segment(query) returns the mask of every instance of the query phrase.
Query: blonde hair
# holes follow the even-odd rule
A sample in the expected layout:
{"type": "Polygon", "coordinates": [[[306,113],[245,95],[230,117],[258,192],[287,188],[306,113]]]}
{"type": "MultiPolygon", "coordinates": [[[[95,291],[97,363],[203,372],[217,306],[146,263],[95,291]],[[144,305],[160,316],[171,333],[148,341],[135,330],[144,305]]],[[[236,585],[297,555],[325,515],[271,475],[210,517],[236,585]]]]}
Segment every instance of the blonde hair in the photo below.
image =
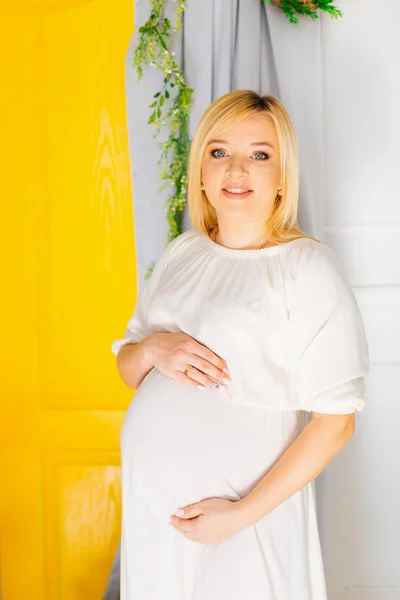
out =
{"type": "Polygon", "coordinates": [[[306,237],[319,241],[303,232],[297,225],[297,219],[299,184],[299,174],[297,140],[294,128],[287,111],[283,105],[276,97],[268,95],[262,96],[251,90],[237,90],[226,94],[214,101],[204,112],[197,126],[191,145],[188,167],[188,205],[190,219],[194,227],[207,234],[218,224],[215,210],[201,189],[201,165],[207,143],[217,130],[227,128],[254,114],[264,114],[271,118],[275,126],[280,152],[282,195],[276,197],[272,212],[266,224],[267,239],[273,245],[287,242],[300,237],[306,237]]]}

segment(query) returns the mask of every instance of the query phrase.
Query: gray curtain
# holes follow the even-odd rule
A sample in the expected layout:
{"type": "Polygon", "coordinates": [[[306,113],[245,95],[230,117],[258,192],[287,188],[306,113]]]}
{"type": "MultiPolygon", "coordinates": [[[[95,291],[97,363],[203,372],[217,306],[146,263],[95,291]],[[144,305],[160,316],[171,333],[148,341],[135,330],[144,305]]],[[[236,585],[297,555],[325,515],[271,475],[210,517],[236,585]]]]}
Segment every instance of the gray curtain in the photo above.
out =
{"type": "MultiPolygon", "coordinates": [[[[300,226],[311,235],[323,239],[324,174],[323,103],[321,40],[321,22],[303,18],[299,26],[292,26],[278,7],[260,0],[188,0],[181,31],[174,36],[173,50],[190,87],[194,88],[193,105],[189,127],[192,136],[202,113],[212,101],[227,92],[237,89],[250,89],[278,97],[288,110],[297,133],[300,156],[300,186],[299,219],[300,226]]],[[[136,250],[140,289],[147,269],[161,254],[166,244],[168,228],[163,207],[168,191],[161,192],[157,164],[159,153],[153,136],[153,127],[147,124],[153,94],[162,88],[163,74],[150,67],[146,69],[140,83],[132,66],[133,49],[138,39],[138,28],[146,22],[150,13],[149,0],[135,0],[135,29],[126,57],[126,85],[129,137],[134,205],[136,250]]],[[[115,600],[119,598],[119,551],[113,566],[104,600],[115,600]]],[[[165,0],[165,14],[174,24],[176,3],[172,0],[165,0]]],[[[189,225],[186,213],[184,220],[186,230],[189,225]]]]}

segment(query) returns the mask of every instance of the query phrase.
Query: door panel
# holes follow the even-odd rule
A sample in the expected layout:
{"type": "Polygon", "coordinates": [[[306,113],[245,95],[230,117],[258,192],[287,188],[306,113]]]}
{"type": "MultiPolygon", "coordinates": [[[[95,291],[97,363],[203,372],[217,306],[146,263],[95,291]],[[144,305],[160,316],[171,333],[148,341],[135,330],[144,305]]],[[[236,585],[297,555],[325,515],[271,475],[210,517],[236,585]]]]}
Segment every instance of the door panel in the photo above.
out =
{"type": "Polygon", "coordinates": [[[1,493],[0,498],[0,583],[3,600],[84,600],[102,598],[120,537],[120,471],[119,438],[124,412],[133,394],[119,379],[110,347],[132,310],[137,293],[130,172],[125,101],[125,61],[133,25],[133,1],[119,0],[118,7],[110,0],[44,2],[37,0],[3,8],[0,26],[1,42],[2,90],[0,96],[2,184],[2,318],[0,428],[1,493]]]}

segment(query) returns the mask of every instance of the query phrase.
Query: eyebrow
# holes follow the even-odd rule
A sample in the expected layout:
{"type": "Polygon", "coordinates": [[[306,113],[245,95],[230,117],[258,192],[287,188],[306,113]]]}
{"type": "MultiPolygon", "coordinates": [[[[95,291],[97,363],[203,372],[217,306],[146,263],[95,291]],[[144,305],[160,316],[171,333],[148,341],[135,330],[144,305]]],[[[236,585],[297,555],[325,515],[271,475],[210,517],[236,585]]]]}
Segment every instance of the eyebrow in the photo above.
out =
{"type": "MultiPolygon", "coordinates": [[[[251,143],[250,146],[268,146],[272,148],[273,149],[274,148],[273,145],[268,142],[264,141],[263,142],[259,142],[251,143]]],[[[211,139],[207,144],[207,146],[213,143],[218,143],[225,144],[229,145],[229,142],[225,141],[227,140],[217,139],[211,139]]]]}

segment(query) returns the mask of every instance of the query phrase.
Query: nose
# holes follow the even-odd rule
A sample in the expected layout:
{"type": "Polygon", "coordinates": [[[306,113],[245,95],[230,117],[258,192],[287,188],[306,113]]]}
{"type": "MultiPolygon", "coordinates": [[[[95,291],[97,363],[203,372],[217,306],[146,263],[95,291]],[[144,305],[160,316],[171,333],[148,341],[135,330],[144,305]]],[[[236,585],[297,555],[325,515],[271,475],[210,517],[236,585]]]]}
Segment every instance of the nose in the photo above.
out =
{"type": "Polygon", "coordinates": [[[230,161],[228,162],[227,167],[227,175],[234,179],[245,176],[247,173],[244,163],[244,159],[240,157],[232,157],[230,161]]]}

